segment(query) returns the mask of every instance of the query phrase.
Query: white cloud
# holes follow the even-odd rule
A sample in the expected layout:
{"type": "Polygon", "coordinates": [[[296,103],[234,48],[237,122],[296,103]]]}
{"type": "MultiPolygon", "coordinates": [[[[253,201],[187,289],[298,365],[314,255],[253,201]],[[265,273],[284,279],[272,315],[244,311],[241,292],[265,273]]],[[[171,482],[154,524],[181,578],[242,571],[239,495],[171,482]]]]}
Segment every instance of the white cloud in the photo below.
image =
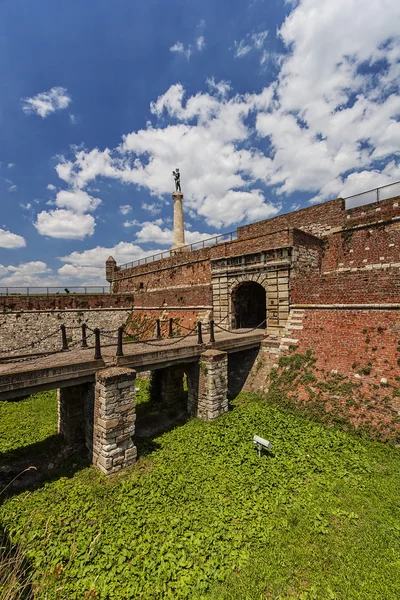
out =
{"type": "Polygon", "coordinates": [[[59,258],[61,261],[77,267],[95,267],[104,269],[105,275],[105,263],[110,255],[120,264],[131,262],[140,258],[154,254],[161,251],[160,249],[145,251],[138,245],[122,241],[112,247],[104,247],[98,246],[94,248],[80,252],[75,251],[68,255],[59,258]]]}
{"type": "Polygon", "coordinates": [[[129,205],[121,205],[119,208],[119,210],[120,214],[125,215],[127,215],[130,211],[131,213],[132,207],[129,205]]]}
{"type": "Polygon", "coordinates": [[[11,265],[7,266],[0,265],[0,285],[5,286],[31,286],[54,285],[54,280],[51,276],[52,271],[47,267],[46,263],[39,261],[31,261],[26,263],[22,263],[17,266],[11,265]]]}
{"type": "Polygon", "coordinates": [[[235,41],[234,43],[235,49],[235,55],[234,53],[235,58],[240,58],[244,56],[250,52],[252,48],[249,45],[245,44],[244,40],[240,40],[240,42],[235,41]]]}
{"type": "MultiPolygon", "coordinates": [[[[135,240],[141,243],[145,243],[152,242],[161,245],[172,245],[174,238],[174,233],[172,229],[168,228],[162,229],[161,224],[162,226],[163,220],[159,219],[153,222],[145,222],[141,224],[141,230],[137,232],[135,240]]],[[[189,244],[210,238],[213,235],[209,233],[202,233],[195,231],[191,231],[185,230],[185,242],[189,244]]]]}
{"type": "Polygon", "coordinates": [[[210,77],[212,78],[208,78],[206,82],[212,92],[216,92],[219,97],[225,98],[229,93],[231,89],[231,85],[230,82],[222,80],[218,82],[215,81],[214,77],[210,77]]]}
{"type": "Polygon", "coordinates": [[[34,225],[40,234],[49,237],[61,239],[83,239],[87,236],[93,235],[95,227],[95,220],[92,215],[87,214],[75,213],[69,210],[59,209],[49,211],[42,211],[37,215],[37,219],[34,225]]]}
{"type": "MultiPolygon", "coordinates": [[[[280,71],[275,81],[258,93],[234,94],[227,83],[208,80],[209,91],[186,96],[182,84],[176,83],[151,103],[152,123],[146,123],[146,128],[126,134],[117,148],[76,150],[73,160],[62,160],[57,167],[58,175],[72,187],[83,189],[100,176],[144,187],[157,199],[173,192],[172,170],[178,165],[181,171],[185,214],[204,218],[209,225],[224,227],[277,214],[282,198],[299,190],[309,192],[318,201],[334,196],[343,189],[377,179],[368,173],[382,174],[384,183],[391,177],[398,178],[398,162],[392,159],[400,144],[400,94],[400,39],[397,29],[400,12],[400,4],[394,0],[385,0],[385,11],[380,0],[370,0],[367,11],[360,0],[338,0],[334,3],[322,3],[317,0],[301,0],[291,11],[279,33],[287,52],[279,63],[280,71]],[[381,61],[379,68],[371,69],[377,60],[381,61]]],[[[262,57],[268,39],[266,31],[246,36],[245,43],[262,57]]]]}
{"type": "MultiPolygon", "coordinates": [[[[192,44],[188,44],[186,47],[179,39],[174,45],[170,47],[170,52],[183,55],[189,60],[192,54],[196,52],[201,52],[205,49],[206,45],[205,39],[204,35],[198,35],[192,44]]],[[[205,21],[201,20],[198,26],[198,30],[202,31],[205,26],[205,21]]]]}
{"type": "Polygon", "coordinates": [[[82,213],[94,211],[101,203],[100,199],[91,196],[83,190],[62,190],[57,193],[55,201],[51,203],[60,208],[64,208],[80,214],[82,213]]]}
{"type": "Polygon", "coordinates": [[[146,210],[151,213],[149,214],[156,215],[160,213],[162,209],[161,206],[155,203],[142,203],[142,209],[146,210]]]}
{"type": "Polygon", "coordinates": [[[206,45],[204,36],[199,36],[196,41],[197,50],[201,53],[204,49],[206,45]]]}
{"type": "Polygon", "coordinates": [[[263,65],[266,61],[268,55],[264,49],[266,39],[268,35],[269,31],[261,31],[261,32],[249,34],[243,39],[239,41],[234,41],[234,50],[235,48],[234,57],[237,58],[242,58],[254,50],[260,54],[260,64],[263,65]]]}
{"type": "Polygon", "coordinates": [[[15,163],[8,163],[7,168],[13,168],[15,165],[15,163]]]}
{"type": "Polygon", "coordinates": [[[27,204],[21,203],[20,205],[23,210],[28,210],[32,207],[31,203],[25,203],[27,204]]]}
{"type": "Polygon", "coordinates": [[[71,124],[75,125],[77,122],[78,121],[76,116],[70,112],[69,117],[71,124]]]}
{"type": "Polygon", "coordinates": [[[184,46],[182,42],[178,41],[171,47],[170,48],[170,52],[181,54],[185,55],[188,61],[192,53],[192,47],[190,44],[186,47],[184,46]]]}
{"type": "Polygon", "coordinates": [[[105,264],[101,267],[83,266],[74,265],[70,264],[67,264],[58,269],[58,274],[62,276],[62,280],[78,280],[83,279],[89,281],[98,282],[99,286],[103,284],[105,279],[105,264]]]}
{"type": "Polygon", "coordinates": [[[61,87],[52,87],[49,91],[40,93],[33,97],[29,98],[24,98],[22,101],[22,110],[27,114],[36,114],[43,118],[45,118],[58,110],[66,109],[72,101],[65,88],[61,87]]]}
{"type": "Polygon", "coordinates": [[[0,247],[4,248],[13,249],[25,247],[26,245],[25,239],[22,236],[15,234],[3,229],[0,229],[0,247]]]}
{"type": "Polygon", "coordinates": [[[52,184],[48,184],[47,187],[47,189],[51,191],[55,191],[57,189],[56,186],[55,186],[52,184]]]}
{"type": "Polygon", "coordinates": [[[17,185],[13,184],[11,185],[6,189],[10,192],[15,192],[17,189],[17,185]]]}

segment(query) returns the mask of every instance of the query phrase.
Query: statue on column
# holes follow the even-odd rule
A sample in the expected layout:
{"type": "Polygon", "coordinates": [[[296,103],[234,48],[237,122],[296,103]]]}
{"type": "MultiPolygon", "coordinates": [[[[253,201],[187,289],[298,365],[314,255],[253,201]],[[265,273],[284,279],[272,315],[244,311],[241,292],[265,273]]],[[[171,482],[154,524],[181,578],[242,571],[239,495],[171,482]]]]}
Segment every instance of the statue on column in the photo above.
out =
{"type": "Polygon", "coordinates": [[[180,174],[179,169],[180,168],[176,168],[176,170],[171,173],[173,174],[175,181],[175,191],[177,192],[181,192],[180,174]]]}

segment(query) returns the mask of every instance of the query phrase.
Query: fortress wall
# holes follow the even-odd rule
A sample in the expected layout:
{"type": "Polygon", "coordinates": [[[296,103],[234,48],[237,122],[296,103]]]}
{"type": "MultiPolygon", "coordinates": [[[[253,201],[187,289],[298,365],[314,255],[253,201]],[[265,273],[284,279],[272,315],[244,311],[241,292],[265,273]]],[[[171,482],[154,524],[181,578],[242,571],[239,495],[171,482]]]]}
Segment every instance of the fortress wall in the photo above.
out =
{"type": "Polygon", "coordinates": [[[133,295],[99,294],[72,294],[34,295],[20,295],[0,296],[0,310],[4,313],[11,312],[34,311],[48,311],[70,309],[84,310],[103,308],[129,308],[133,302],[133,295]]]}
{"type": "MultiPolygon", "coordinates": [[[[81,326],[84,322],[93,329],[97,327],[108,330],[117,330],[119,326],[125,324],[131,313],[131,308],[117,308],[98,308],[77,310],[68,308],[52,310],[30,310],[15,312],[8,312],[0,315],[0,350],[10,350],[5,353],[0,352],[0,356],[29,354],[33,352],[58,350],[62,347],[60,325],[65,323],[67,336],[70,342],[80,341],[81,337],[81,326]],[[35,342],[41,338],[47,338],[39,343],[35,342]],[[28,347],[21,349],[16,349],[24,345],[28,347]]],[[[89,345],[93,344],[94,337],[87,340],[89,345]]],[[[102,343],[106,343],[113,340],[103,338],[102,343]]],[[[88,331],[88,335],[92,332],[88,331]]]]}

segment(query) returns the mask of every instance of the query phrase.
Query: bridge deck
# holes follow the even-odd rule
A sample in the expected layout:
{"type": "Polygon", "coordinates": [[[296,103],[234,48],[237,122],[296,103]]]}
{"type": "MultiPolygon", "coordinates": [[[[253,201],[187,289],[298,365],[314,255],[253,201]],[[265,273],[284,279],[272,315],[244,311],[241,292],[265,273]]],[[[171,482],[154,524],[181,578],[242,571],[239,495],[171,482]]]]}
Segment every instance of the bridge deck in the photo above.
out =
{"type": "MultiPolygon", "coordinates": [[[[6,400],[46,390],[93,381],[96,371],[105,367],[118,365],[133,368],[140,371],[161,368],[175,364],[193,362],[209,347],[208,336],[204,336],[205,344],[197,345],[197,335],[192,335],[185,338],[154,340],[124,344],[124,356],[116,358],[116,345],[102,346],[102,360],[93,360],[94,348],[83,349],[77,348],[69,351],[19,362],[9,362],[0,364],[0,400],[6,400]]],[[[217,332],[214,348],[228,352],[236,352],[258,346],[266,334],[264,329],[252,330],[241,329],[240,333],[217,332]]]]}

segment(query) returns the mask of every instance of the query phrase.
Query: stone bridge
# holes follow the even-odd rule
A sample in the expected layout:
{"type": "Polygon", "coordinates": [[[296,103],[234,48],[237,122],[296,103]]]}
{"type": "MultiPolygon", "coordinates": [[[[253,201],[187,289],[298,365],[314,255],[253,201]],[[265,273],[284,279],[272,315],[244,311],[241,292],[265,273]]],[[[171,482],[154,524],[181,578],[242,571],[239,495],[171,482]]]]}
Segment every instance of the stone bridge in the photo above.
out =
{"type": "Polygon", "coordinates": [[[102,348],[101,358],[93,358],[93,349],[81,348],[19,362],[7,362],[0,365],[0,400],[18,399],[37,392],[54,389],[58,389],[59,431],[69,445],[85,442],[92,463],[105,474],[111,474],[135,462],[137,455],[135,443],[135,424],[136,416],[135,393],[136,373],[142,371],[153,371],[153,379],[161,400],[167,403],[184,398],[183,375],[187,377],[187,409],[189,414],[210,421],[228,410],[228,392],[237,393],[246,377],[265,334],[265,329],[242,330],[238,332],[221,331],[215,337],[215,341],[205,343],[192,335],[175,339],[150,340],[125,344],[123,356],[118,356],[118,347],[111,345],[102,348]]]}

